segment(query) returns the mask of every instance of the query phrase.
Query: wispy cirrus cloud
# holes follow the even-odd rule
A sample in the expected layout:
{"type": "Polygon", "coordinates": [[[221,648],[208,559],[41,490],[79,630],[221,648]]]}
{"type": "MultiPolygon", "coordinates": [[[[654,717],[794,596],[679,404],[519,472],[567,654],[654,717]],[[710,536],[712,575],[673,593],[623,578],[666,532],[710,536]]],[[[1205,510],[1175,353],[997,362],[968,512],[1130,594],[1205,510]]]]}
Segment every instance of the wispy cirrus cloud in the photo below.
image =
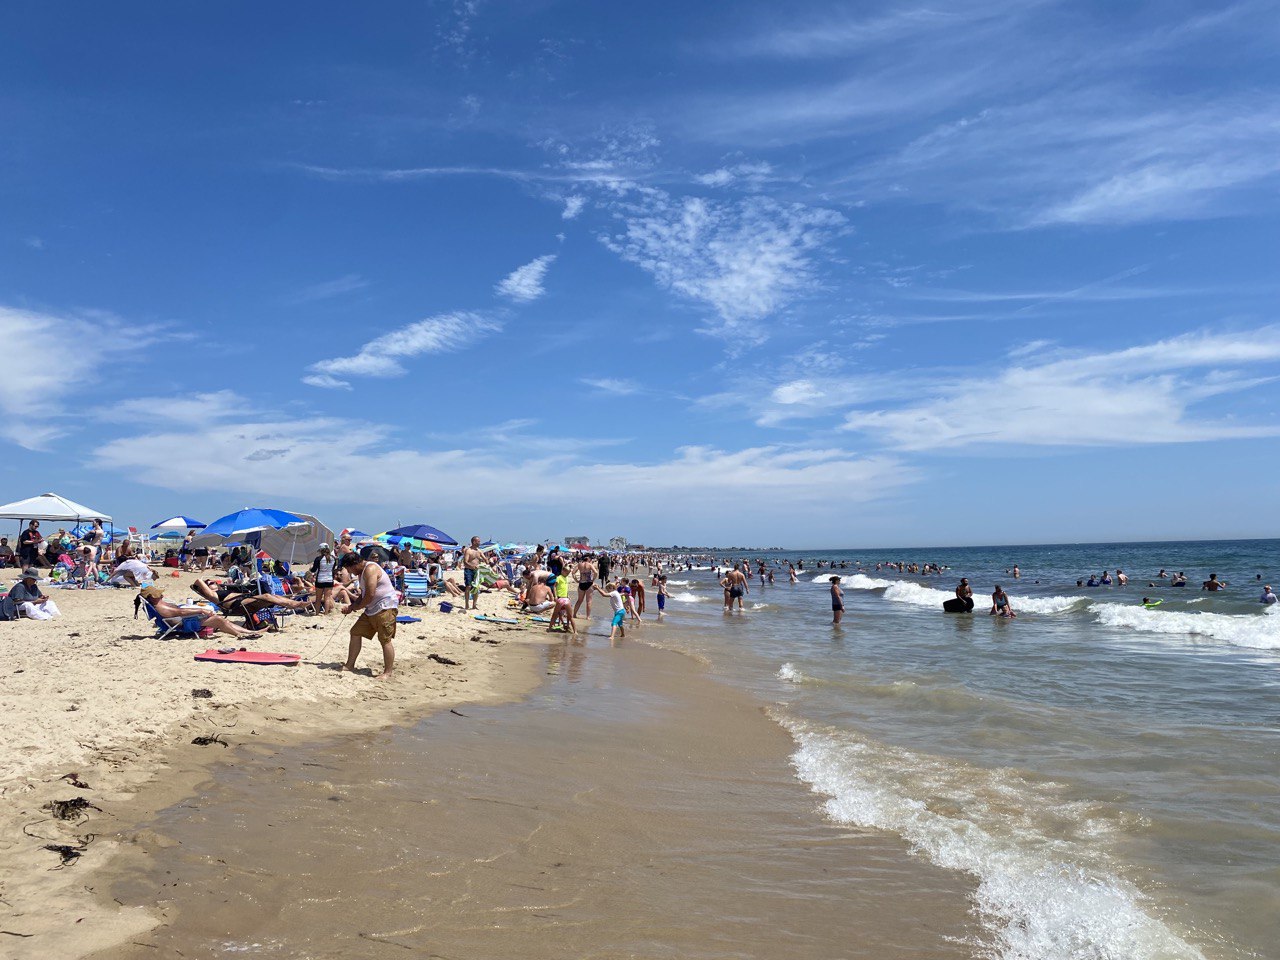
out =
{"type": "Polygon", "coordinates": [[[632,380],[616,378],[583,378],[578,382],[600,393],[615,396],[630,396],[640,392],[640,386],[632,380]]]}
{"type": "Polygon", "coordinates": [[[554,254],[539,257],[515,269],[495,286],[495,291],[498,295],[518,303],[532,302],[546,293],[543,283],[548,270],[558,257],[554,254]]]}
{"type": "Polygon", "coordinates": [[[849,181],[874,194],[993,211],[1003,204],[1018,212],[1010,226],[1039,227],[1065,224],[1121,224],[1176,219],[1191,219],[1239,211],[1242,197],[1280,178],[1280,114],[1271,96],[1244,99],[1188,98],[1179,106],[1168,106],[1168,96],[1157,99],[1097,87],[1087,91],[1052,95],[1013,106],[997,107],[938,127],[887,158],[854,171],[849,181]]]}
{"type": "Polygon", "coordinates": [[[287,298],[290,302],[298,304],[316,302],[334,298],[366,288],[370,285],[370,281],[356,273],[350,273],[334,279],[306,286],[296,291],[287,298]]]}
{"type": "Polygon", "coordinates": [[[899,407],[854,410],[846,416],[845,428],[875,437],[891,448],[910,451],[947,450],[996,445],[1059,446],[1102,446],[1192,442],[1280,435],[1280,422],[1243,423],[1217,416],[1194,415],[1195,408],[1212,398],[1245,391],[1274,380],[1280,372],[1280,327],[1244,332],[1190,334],[1130,348],[1098,353],[1052,351],[1044,343],[1012,350],[1007,364],[993,377],[936,377],[929,399],[899,407]]]}
{"type": "Polygon", "coordinates": [[[464,349],[501,328],[500,322],[491,316],[474,312],[452,312],[432,316],[383,335],[366,343],[353,355],[323,360],[310,365],[311,374],[304,382],[316,387],[341,388],[351,385],[341,377],[399,377],[407,372],[401,361],[421,355],[455,352],[464,349]]]}
{"type": "Polygon", "coordinates": [[[30,450],[44,450],[71,427],[73,414],[63,400],[91,389],[117,362],[152,343],[161,333],[160,329],[142,324],[127,324],[111,314],[93,311],[68,315],[0,306],[0,342],[13,345],[22,361],[9,364],[0,379],[0,439],[30,450]]]}
{"type": "Polygon", "coordinates": [[[756,344],[766,338],[760,322],[818,285],[817,256],[824,246],[847,227],[845,218],[835,211],[755,197],[737,201],[716,201],[698,197],[677,198],[652,188],[617,208],[623,230],[603,239],[607,247],[652,275],[662,287],[711,308],[714,313],[705,330],[741,343],[756,344]]]}

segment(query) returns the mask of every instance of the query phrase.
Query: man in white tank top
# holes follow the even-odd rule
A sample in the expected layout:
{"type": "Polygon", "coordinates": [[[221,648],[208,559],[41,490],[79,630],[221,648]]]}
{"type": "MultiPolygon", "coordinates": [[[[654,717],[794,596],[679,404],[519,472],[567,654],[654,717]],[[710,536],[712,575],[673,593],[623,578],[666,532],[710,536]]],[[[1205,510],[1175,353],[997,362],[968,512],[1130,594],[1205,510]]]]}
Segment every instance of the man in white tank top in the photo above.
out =
{"type": "Polygon", "coordinates": [[[385,571],[377,563],[369,562],[356,553],[348,553],[340,559],[339,565],[353,576],[353,584],[359,587],[358,599],[342,607],[343,615],[355,612],[359,614],[350,629],[349,651],[344,670],[355,672],[357,659],[362,647],[363,638],[377,637],[382,647],[384,671],[374,679],[386,679],[392,675],[395,657],[393,642],[396,632],[399,597],[385,571]]]}

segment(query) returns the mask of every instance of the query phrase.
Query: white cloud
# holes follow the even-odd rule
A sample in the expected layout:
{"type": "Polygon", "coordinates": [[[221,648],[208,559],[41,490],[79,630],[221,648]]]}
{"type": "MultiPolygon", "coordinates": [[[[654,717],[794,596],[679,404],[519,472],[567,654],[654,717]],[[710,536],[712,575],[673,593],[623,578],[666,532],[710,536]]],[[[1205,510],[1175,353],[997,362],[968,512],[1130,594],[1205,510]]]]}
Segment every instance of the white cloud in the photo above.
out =
{"type": "Polygon", "coordinates": [[[532,302],[545,294],[543,282],[550,265],[557,259],[557,255],[553,254],[539,257],[514,270],[495,287],[495,293],[519,303],[532,302]]]}
{"type": "Polygon", "coordinates": [[[141,423],[193,424],[225,419],[246,414],[249,408],[245,400],[232,390],[225,389],[221,391],[165,397],[138,397],[123,399],[102,408],[97,415],[99,419],[111,422],[136,424],[141,423]]]}
{"type": "Polygon", "coordinates": [[[815,254],[846,225],[845,218],[833,211],[755,197],[735,202],[720,202],[693,197],[678,199],[651,189],[636,201],[620,206],[624,232],[604,239],[608,248],[653,275],[660,285],[712,308],[716,315],[708,330],[749,345],[766,339],[760,322],[816,286],[815,254]]]}
{"type": "Polygon", "coordinates": [[[767,57],[785,59],[810,59],[848,56],[906,41],[920,42],[938,34],[953,34],[961,29],[1023,13],[1043,4],[1045,0],[1007,0],[1003,2],[965,2],[954,0],[943,7],[902,7],[868,17],[856,17],[846,14],[810,24],[789,24],[773,27],[721,47],[721,54],[740,57],[767,57]]]}
{"type": "Polygon", "coordinates": [[[760,186],[773,177],[773,168],[769,163],[762,162],[758,163],[741,163],[722,167],[708,173],[695,176],[694,180],[705,186],[714,187],[724,187],[737,184],[745,184],[751,186],[760,186]]]}
{"type": "Polygon", "coordinates": [[[630,380],[611,378],[582,378],[581,383],[602,393],[618,396],[627,396],[636,394],[640,389],[638,385],[630,380]]]}
{"type": "Polygon", "coordinates": [[[323,387],[340,387],[345,384],[339,379],[344,376],[397,377],[406,372],[401,360],[421,355],[453,352],[466,348],[483,337],[500,329],[498,321],[481,314],[468,312],[453,312],[430,317],[383,335],[367,343],[354,355],[323,360],[311,365],[312,374],[328,375],[328,379],[314,378],[304,382],[323,387]]]}
{"type": "Polygon", "coordinates": [[[370,282],[359,274],[351,273],[332,280],[322,282],[302,288],[289,297],[290,302],[297,303],[315,302],[329,299],[368,287],[370,282]]]}
{"type": "Polygon", "coordinates": [[[562,214],[562,218],[566,220],[572,220],[577,218],[585,207],[587,202],[586,197],[579,195],[573,195],[565,199],[565,205],[562,214]]]}
{"type": "Polygon", "coordinates": [[[529,511],[544,511],[547,503],[562,501],[565,489],[573,489],[575,522],[606,528],[617,522],[619,501],[630,510],[661,512],[686,536],[715,536],[712,518],[721,514],[726,497],[745,513],[757,513],[756,535],[778,540],[795,535],[796,523],[825,524],[845,510],[853,520],[853,505],[889,496],[919,476],[893,457],[862,457],[837,448],[812,449],[768,445],[731,451],[689,445],[658,461],[597,462],[581,459],[581,449],[564,450],[555,442],[475,448],[412,449],[394,445],[387,427],[360,421],[317,418],[255,422],[243,421],[209,424],[199,431],[157,432],[108,441],[94,452],[95,467],[126,472],[133,480],[183,492],[205,491],[350,506],[395,504],[410,515],[420,509],[444,520],[442,513],[486,517],[486,523],[528,524],[529,511]],[[198,447],[200,457],[171,457],[178,445],[198,447]],[[422,484],[423,475],[433,478],[429,489],[422,484]]]}
{"type": "Polygon", "coordinates": [[[942,203],[1003,216],[1009,226],[1046,226],[1060,224],[1121,224],[1212,216],[1246,210],[1241,199],[1249,191],[1280,180],[1280,112],[1269,94],[1230,100],[1198,94],[1171,105],[1166,94],[1157,99],[1099,85],[1082,91],[1056,92],[1015,105],[986,109],[960,121],[943,124],[886,159],[859,168],[850,175],[849,183],[879,197],[942,203]]]}
{"type": "Polygon", "coordinates": [[[1280,423],[1241,423],[1210,416],[1193,417],[1190,410],[1213,396],[1247,390],[1274,378],[1245,375],[1243,368],[1280,363],[1280,327],[1237,334],[1192,334],[1112,352],[1063,356],[1043,362],[1014,362],[1031,358],[1011,354],[1010,363],[994,375],[935,381],[930,399],[894,409],[857,410],[847,414],[846,428],[873,435],[892,447],[905,450],[956,449],[980,445],[1091,446],[1175,443],[1280,435],[1280,423]]]}
{"type": "MultiPolygon", "coordinates": [[[[7,363],[0,379],[0,437],[26,449],[43,449],[64,433],[72,413],[67,402],[84,394],[93,386],[112,374],[114,367],[128,358],[135,358],[139,350],[153,341],[157,331],[140,324],[126,327],[109,315],[99,313],[66,316],[0,306],[0,339],[21,362],[7,363]]],[[[76,408],[84,406],[80,400],[75,401],[76,408]]]]}
{"type": "Polygon", "coordinates": [[[45,243],[43,239],[37,236],[29,236],[23,239],[23,243],[31,249],[41,251],[45,249],[45,243]]]}
{"type": "Polygon", "coordinates": [[[327,374],[313,374],[302,377],[302,383],[322,389],[343,389],[348,390],[352,389],[351,384],[348,382],[327,374]]]}

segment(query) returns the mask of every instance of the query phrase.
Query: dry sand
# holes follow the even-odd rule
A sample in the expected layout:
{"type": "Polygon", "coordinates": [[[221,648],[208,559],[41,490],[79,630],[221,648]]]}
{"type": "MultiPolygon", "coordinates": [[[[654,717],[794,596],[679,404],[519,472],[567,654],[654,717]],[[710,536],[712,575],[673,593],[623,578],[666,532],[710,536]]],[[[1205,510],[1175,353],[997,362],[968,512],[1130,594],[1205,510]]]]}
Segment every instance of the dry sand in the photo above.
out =
{"type": "MultiPolygon", "coordinates": [[[[464,703],[505,701],[523,695],[539,681],[529,658],[507,652],[510,647],[542,642],[547,635],[535,625],[512,627],[478,622],[468,615],[439,613],[435,606],[400,609],[423,620],[398,627],[396,676],[385,683],[341,671],[350,621],[339,626],[341,615],[288,617],[284,631],[251,644],[250,648],[303,654],[299,667],[276,667],[199,663],[192,656],[209,647],[229,645],[231,638],[156,640],[150,622],[133,618],[131,589],[63,590],[44,586],[63,612],[59,620],[0,622],[5,664],[0,669],[0,705],[6,713],[0,741],[0,957],[72,958],[124,940],[154,925],[154,916],[144,909],[105,909],[93,896],[95,878],[120,842],[129,842],[128,824],[191,792],[224,750],[219,745],[193,746],[193,737],[216,735],[233,745],[294,740],[379,727],[464,703]],[[91,840],[75,822],[54,820],[47,804],[79,797],[98,806],[94,824],[118,818],[124,834],[91,840]],[[83,845],[83,854],[64,867],[45,844],[83,845]],[[432,653],[457,662],[456,667],[427,659],[432,653]],[[192,696],[198,688],[212,692],[208,699],[192,696]],[[70,773],[88,786],[75,787],[70,773]]],[[[192,574],[161,582],[172,600],[189,597],[192,574]]],[[[359,665],[381,669],[379,644],[366,640],[359,665]]],[[[505,613],[505,594],[489,593],[480,599],[481,612],[505,613]]],[[[0,588],[7,590],[14,571],[7,571],[0,588]]]]}

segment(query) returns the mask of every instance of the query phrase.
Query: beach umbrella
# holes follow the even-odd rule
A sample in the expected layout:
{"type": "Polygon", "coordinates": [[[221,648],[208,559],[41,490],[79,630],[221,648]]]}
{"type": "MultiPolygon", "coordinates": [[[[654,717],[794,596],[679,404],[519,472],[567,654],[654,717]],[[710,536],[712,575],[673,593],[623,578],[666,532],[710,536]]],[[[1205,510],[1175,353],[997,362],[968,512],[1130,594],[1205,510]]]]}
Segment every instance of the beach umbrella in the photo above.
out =
{"type": "Polygon", "coordinates": [[[152,525],[151,529],[170,530],[179,530],[186,529],[190,530],[205,529],[205,524],[193,518],[183,515],[177,515],[161,521],[152,525]]]}
{"type": "Polygon", "coordinates": [[[344,535],[350,536],[353,540],[372,539],[371,535],[365,532],[354,529],[347,529],[341,532],[344,535]]]}
{"type": "Polygon", "coordinates": [[[155,539],[176,540],[184,539],[185,535],[184,533],[178,530],[169,530],[156,535],[155,539]]]}
{"type": "Polygon", "coordinates": [[[411,524],[388,531],[389,535],[410,537],[426,541],[431,541],[449,546],[458,546],[457,541],[438,529],[426,524],[411,524]]]}
{"type": "Polygon", "coordinates": [[[215,520],[204,529],[204,534],[227,538],[265,530],[282,530],[290,527],[309,526],[308,522],[297,515],[281,510],[262,508],[246,508],[215,520]]]}

